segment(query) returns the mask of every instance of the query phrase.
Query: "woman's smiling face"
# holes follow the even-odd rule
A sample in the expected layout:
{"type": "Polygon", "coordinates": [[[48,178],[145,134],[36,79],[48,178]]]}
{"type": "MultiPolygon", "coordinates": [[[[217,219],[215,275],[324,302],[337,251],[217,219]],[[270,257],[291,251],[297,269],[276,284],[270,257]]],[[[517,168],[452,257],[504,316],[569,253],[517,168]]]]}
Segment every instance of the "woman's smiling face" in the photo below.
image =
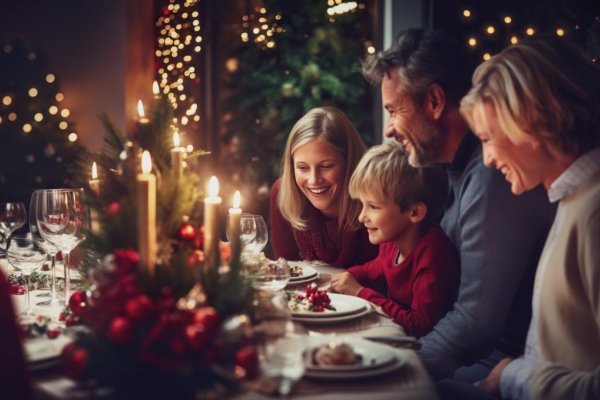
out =
{"type": "Polygon", "coordinates": [[[345,160],[341,152],[332,145],[322,140],[314,139],[297,148],[292,156],[295,180],[299,188],[313,206],[328,218],[336,218],[338,214],[338,205],[342,190],[345,170],[345,160]]]}

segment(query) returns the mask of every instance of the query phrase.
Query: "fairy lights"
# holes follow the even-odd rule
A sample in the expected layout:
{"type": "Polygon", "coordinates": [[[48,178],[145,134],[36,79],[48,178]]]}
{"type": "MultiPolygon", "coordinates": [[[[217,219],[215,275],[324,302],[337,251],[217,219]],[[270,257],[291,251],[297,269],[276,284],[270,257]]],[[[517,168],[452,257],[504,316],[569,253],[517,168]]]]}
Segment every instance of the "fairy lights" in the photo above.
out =
{"type": "Polygon", "coordinates": [[[254,13],[247,14],[242,16],[242,25],[243,31],[240,36],[243,43],[253,42],[263,49],[273,49],[276,45],[275,34],[283,32],[283,29],[277,23],[281,20],[281,15],[277,14],[273,16],[267,14],[267,9],[263,7],[259,8],[256,8],[254,13]]]}
{"type": "Polygon", "coordinates": [[[172,103],[174,110],[174,116],[173,123],[177,125],[188,125],[191,118],[194,123],[191,130],[198,128],[199,117],[197,103],[199,79],[196,74],[194,65],[200,65],[199,53],[202,49],[202,42],[200,17],[199,8],[201,3],[197,0],[169,0],[161,15],[156,22],[157,34],[155,56],[159,66],[156,77],[159,90],[172,103]]]}

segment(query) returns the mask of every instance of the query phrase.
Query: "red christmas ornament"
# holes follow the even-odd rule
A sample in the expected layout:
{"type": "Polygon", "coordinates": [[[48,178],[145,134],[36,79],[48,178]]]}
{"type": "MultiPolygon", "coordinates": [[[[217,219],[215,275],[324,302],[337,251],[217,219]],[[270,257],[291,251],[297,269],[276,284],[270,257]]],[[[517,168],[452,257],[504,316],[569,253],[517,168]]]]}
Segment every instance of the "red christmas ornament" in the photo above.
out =
{"type": "Polygon", "coordinates": [[[205,328],[202,324],[191,324],[186,327],[185,333],[187,342],[190,348],[197,351],[203,350],[209,343],[209,336],[205,328]]]}
{"type": "Polygon", "coordinates": [[[206,332],[209,337],[213,337],[217,332],[220,327],[221,319],[217,311],[212,307],[202,307],[195,312],[194,317],[195,322],[203,325],[206,332]]]}
{"type": "Polygon", "coordinates": [[[114,216],[115,215],[120,211],[120,203],[115,201],[116,202],[112,202],[107,206],[106,210],[108,215],[114,216]]]}
{"type": "Polygon", "coordinates": [[[194,226],[190,223],[186,221],[184,221],[178,229],[178,236],[180,240],[188,242],[194,241],[196,238],[196,230],[194,226]]]}
{"type": "Polygon", "coordinates": [[[249,345],[245,345],[236,353],[235,360],[236,364],[235,368],[237,377],[238,376],[241,378],[246,378],[251,379],[255,378],[258,374],[258,358],[256,350],[253,346],[249,345]]]}
{"type": "Polygon", "coordinates": [[[133,335],[133,325],[131,322],[131,320],[125,317],[116,317],[110,322],[107,334],[109,339],[116,343],[120,344],[124,344],[129,342],[133,335]]]}
{"type": "Polygon", "coordinates": [[[125,307],[127,314],[132,320],[137,321],[142,321],[146,319],[151,315],[153,307],[152,301],[148,296],[144,295],[140,295],[128,300],[125,307]]]}
{"type": "Polygon", "coordinates": [[[87,367],[89,356],[87,350],[83,347],[77,345],[77,344],[73,342],[66,345],[61,352],[61,361],[65,374],[72,379],[78,381],[84,376],[86,365],[87,367]]]}
{"type": "Polygon", "coordinates": [[[78,290],[71,295],[69,299],[69,306],[72,312],[78,316],[82,316],[84,313],[88,305],[87,300],[87,296],[84,291],[78,290]]]}

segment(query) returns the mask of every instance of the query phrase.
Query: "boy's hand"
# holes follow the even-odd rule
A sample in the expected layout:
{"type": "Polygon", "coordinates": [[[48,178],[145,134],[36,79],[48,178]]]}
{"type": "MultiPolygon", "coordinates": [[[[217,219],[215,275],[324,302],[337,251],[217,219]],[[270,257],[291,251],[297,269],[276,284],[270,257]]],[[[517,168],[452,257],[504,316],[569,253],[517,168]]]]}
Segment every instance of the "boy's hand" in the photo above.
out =
{"type": "Polygon", "coordinates": [[[349,272],[343,272],[332,277],[331,285],[331,289],[336,292],[344,294],[358,296],[358,294],[363,287],[356,280],[349,272]]]}

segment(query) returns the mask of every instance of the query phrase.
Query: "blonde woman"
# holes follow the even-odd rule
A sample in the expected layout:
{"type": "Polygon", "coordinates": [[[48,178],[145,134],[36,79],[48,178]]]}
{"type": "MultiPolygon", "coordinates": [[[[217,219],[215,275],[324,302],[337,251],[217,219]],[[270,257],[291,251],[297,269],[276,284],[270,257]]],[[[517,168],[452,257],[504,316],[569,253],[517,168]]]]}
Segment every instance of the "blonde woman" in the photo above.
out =
{"type": "Polygon", "coordinates": [[[600,399],[600,81],[600,69],[565,40],[554,37],[540,37],[515,46],[511,46],[477,68],[473,77],[473,87],[461,103],[461,111],[483,144],[484,164],[502,171],[514,194],[519,195],[541,184],[547,190],[549,202],[558,202],[557,214],[539,261],[533,298],[533,314],[523,358],[502,360],[479,387],[503,398],[576,399],[600,399]]]}
{"type": "Polygon", "coordinates": [[[282,162],[282,176],[273,185],[270,196],[270,218],[272,245],[275,256],[293,260],[318,260],[342,268],[366,262],[377,255],[377,248],[369,243],[367,232],[358,221],[361,206],[359,202],[350,198],[348,191],[348,181],[366,148],[352,124],[342,112],[332,107],[323,107],[310,110],[293,126],[287,141],[282,162]]]}

